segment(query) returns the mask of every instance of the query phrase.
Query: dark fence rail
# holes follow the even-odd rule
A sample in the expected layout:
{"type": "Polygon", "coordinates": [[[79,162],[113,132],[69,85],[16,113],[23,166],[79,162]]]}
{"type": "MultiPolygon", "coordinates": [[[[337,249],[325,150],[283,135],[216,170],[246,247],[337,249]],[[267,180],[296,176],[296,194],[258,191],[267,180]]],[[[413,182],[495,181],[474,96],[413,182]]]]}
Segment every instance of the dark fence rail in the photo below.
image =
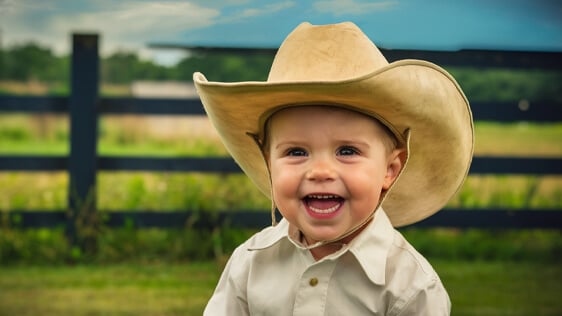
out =
{"type": "MultiPolygon", "coordinates": [[[[121,227],[150,228],[194,228],[211,229],[219,224],[227,227],[248,228],[258,228],[268,226],[271,222],[270,213],[253,210],[219,211],[210,213],[189,211],[178,212],[174,211],[154,211],[146,210],[124,211],[115,211],[107,210],[102,212],[103,224],[109,227],[121,227]]],[[[561,215],[559,210],[538,209],[530,210],[512,210],[483,208],[478,210],[466,209],[446,209],[412,226],[426,228],[436,227],[463,228],[526,229],[530,228],[553,229],[561,229],[561,215]]],[[[12,211],[9,218],[11,227],[38,228],[64,226],[68,218],[68,214],[63,210],[27,210],[23,211],[12,211]]]]}
{"type": "MultiPolygon", "coordinates": [[[[188,172],[223,173],[240,173],[242,169],[230,158],[207,157],[203,158],[188,157],[176,158],[152,157],[127,157],[97,156],[97,171],[165,171],[188,172]]],[[[532,175],[562,175],[562,158],[508,157],[474,157],[470,170],[470,174],[532,175]]],[[[64,171],[68,169],[68,158],[57,156],[35,156],[5,155],[0,157],[0,171],[64,171]]]]}
{"type": "MultiPolygon", "coordinates": [[[[231,158],[206,157],[202,158],[124,157],[98,156],[96,150],[98,116],[106,114],[173,115],[205,115],[199,99],[115,98],[99,98],[98,93],[99,75],[98,38],[96,34],[73,35],[73,47],[71,77],[71,93],[70,97],[50,96],[35,97],[25,96],[0,96],[0,113],[61,113],[70,115],[71,127],[71,148],[69,156],[42,156],[0,155],[0,172],[68,171],[70,180],[68,210],[16,210],[9,212],[9,221],[13,227],[30,228],[65,226],[71,239],[74,233],[76,220],[86,212],[98,212],[104,220],[104,224],[113,227],[121,227],[127,222],[139,228],[150,227],[191,227],[208,228],[218,225],[257,228],[270,224],[270,213],[251,210],[218,210],[214,212],[176,211],[147,211],[97,210],[92,194],[95,190],[97,171],[155,171],[229,173],[240,173],[240,169],[231,158]]],[[[494,228],[537,228],[562,229],[562,209],[511,210],[507,209],[446,209],[413,226],[419,227],[494,228]]],[[[494,67],[551,69],[562,70],[562,52],[522,52],[471,50],[447,52],[384,50],[384,54],[391,60],[410,58],[424,59],[448,66],[494,67]]],[[[562,103],[548,101],[533,103],[525,102],[495,103],[475,102],[471,104],[474,119],[505,122],[523,121],[542,122],[562,122],[562,103]]],[[[562,158],[552,157],[475,157],[469,174],[542,175],[562,175],[562,158]]],[[[273,54],[275,50],[266,49],[190,47],[160,44],[151,46],[162,48],[183,48],[202,52],[225,53],[262,53],[273,54]]]]}
{"type": "MultiPolygon", "coordinates": [[[[522,101],[518,102],[471,102],[471,108],[475,120],[484,121],[514,122],[519,121],[544,122],[561,122],[562,118],[561,104],[559,102],[547,101],[533,102],[522,101]]],[[[101,98],[97,100],[96,107],[98,114],[105,114],[120,115],[127,114],[152,115],[206,115],[199,99],[148,98],[112,97],[114,98],[101,98]]],[[[69,113],[69,101],[68,97],[52,96],[1,96],[0,112],[53,113],[69,113]]]]}

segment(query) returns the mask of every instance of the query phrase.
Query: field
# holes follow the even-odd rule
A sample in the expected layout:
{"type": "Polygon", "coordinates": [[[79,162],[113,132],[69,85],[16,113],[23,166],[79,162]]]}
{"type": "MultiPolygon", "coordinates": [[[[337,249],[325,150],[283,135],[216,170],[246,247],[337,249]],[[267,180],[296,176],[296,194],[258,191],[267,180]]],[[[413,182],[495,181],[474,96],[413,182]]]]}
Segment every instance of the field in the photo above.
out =
{"type": "MultiPolygon", "coordinates": [[[[67,204],[68,176],[63,172],[0,172],[0,315],[199,315],[212,292],[225,260],[232,249],[253,232],[220,228],[214,231],[172,230],[138,230],[127,225],[118,229],[100,228],[99,235],[99,253],[95,256],[85,256],[68,248],[62,228],[22,231],[5,224],[4,213],[23,209],[64,210],[67,204]]],[[[453,315],[562,315],[562,240],[560,231],[523,230],[438,230],[407,229],[402,232],[435,266],[450,294],[453,304],[453,315]]],[[[267,210],[270,203],[241,175],[206,175],[194,173],[99,172],[97,206],[103,211],[137,209],[159,211],[248,209],[267,210]]],[[[206,119],[193,117],[165,117],[107,116],[100,119],[98,152],[103,155],[182,156],[225,156],[226,152],[206,119]]],[[[562,209],[562,176],[469,176],[462,190],[449,202],[452,207],[502,207],[514,210],[528,208],[562,209]]],[[[476,156],[562,156],[562,124],[498,123],[476,122],[476,156]]],[[[68,155],[68,121],[65,116],[45,115],[1,114],[0,119],[0,154],[68,155]]]]}
{"type": "MultiPolygon", "coordinates": [[[[144,265],[138,264],[62,266],[34,266],[4,267],[0,279],[0,315],[120,315],[200,315],[213,290],[220,272],[213,262],[192,262],[194,263],[144,265]]],[[[475,262],[434,260],[433,264],[447,288],[453,305],[452,316],[468,315],[480,316],[505,315],[561,315],[562,303],[559,298],[562,288],[562,267],[537,263],[475,262]]]]}
{"type": "MultiPolygon", "coordinates": [[[[191,208],[202,209],[223,209],[235,207],[243,208],[268,209],[270,203],[241,175],[213,175],[169,173],[120,172],[114,173],[99,172],[98,206],[101,210],[130,209],[179,210],[191,208]]],[[[100,125],[98,151],[100,155],[191,156],[223,156],[227,153],[206,119],[199,117],[140,117],[136,116],[114,117],[101,118],[100,125]]],[[[562,208],[562,178],[558,176],[546,177],[518,176],[471,176],[467,181],[463,189],[451,202],[452,207],[473,207],[492,206],[512,208],[540,207],[545,208],[562,208]]],[[[486,156],[512,155],[517,156],[543,156],[562,157],[562,124],[533,124],[523,123],[501,124],[477,121],[475,155],[486,156]]],[[[68,122],[66,117],[60,116],[11,114],[0,116],[0,154],[68,155],[68,122]]],[[[66,173],[0,173],[0,210],[29,209],[65,209],[67,197],[66,189],[68,180],[66,173]],[[29,183],[34,183],[35,188],[29,187],[29,183]]]]}

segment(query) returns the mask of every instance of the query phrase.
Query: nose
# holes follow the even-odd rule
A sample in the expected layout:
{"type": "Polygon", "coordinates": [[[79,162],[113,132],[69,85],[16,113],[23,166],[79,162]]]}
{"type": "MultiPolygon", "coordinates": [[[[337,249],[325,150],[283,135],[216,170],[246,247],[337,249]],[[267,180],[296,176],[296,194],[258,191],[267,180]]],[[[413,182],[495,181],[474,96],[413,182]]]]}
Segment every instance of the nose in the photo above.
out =
{"type": "Polygon", "coordinates": [[[310,181],[329,181],[335,179],[337,173],[332,162],[328,159],[322,158],[315,159],[311,159],[309,167],[306,173],[306,179],[310,181]]]}

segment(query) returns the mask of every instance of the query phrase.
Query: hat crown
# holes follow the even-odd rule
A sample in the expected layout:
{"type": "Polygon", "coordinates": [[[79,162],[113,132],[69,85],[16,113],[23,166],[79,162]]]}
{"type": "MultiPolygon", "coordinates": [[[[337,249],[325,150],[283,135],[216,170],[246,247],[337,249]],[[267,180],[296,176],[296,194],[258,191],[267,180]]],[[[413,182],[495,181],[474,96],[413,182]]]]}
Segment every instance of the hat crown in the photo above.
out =
{"type": "Polygon", "coordinates": [[[309,22],[300,24],[285,40],[280,47],[276,55],[269,73],[268,82],[305,81],[339,81],[358,77],[370,73],[389,64],[379,50],[373,43],[354,23],[346,22],[337,24],[312,26],[309,22]]]}

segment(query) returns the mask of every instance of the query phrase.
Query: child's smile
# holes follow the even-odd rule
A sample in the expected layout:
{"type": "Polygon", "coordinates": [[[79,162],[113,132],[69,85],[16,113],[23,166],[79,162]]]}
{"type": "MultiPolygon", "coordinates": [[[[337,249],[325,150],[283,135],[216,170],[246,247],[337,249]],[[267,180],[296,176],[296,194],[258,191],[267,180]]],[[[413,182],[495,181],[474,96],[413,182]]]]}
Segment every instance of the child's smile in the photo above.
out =
{"type": "Polygon", "coordinates": [[[310,216],[315,218],[322,219],[326,219],[331,218],[337,215],[343,204],[345,202],[344,199],[336,195],[328,194],[311,194],[305,197],[303,201],[310,216]]]}
{"type": "Polygon", "coordinates": [[[270,167],[274,202],[286,219],[300,230],[309,244],[317,242],[337,239],[363,223],[372,215],[378,205],[381,192],[388,188],[399,172],[401,165],[397,150],[388,150],[383,140],[386,135],[375,120],[367,116],[352,111],[327,107],[307,106],[287,109],[274,114],[269,125],[269,143],[268,160],[270,167]]]}

